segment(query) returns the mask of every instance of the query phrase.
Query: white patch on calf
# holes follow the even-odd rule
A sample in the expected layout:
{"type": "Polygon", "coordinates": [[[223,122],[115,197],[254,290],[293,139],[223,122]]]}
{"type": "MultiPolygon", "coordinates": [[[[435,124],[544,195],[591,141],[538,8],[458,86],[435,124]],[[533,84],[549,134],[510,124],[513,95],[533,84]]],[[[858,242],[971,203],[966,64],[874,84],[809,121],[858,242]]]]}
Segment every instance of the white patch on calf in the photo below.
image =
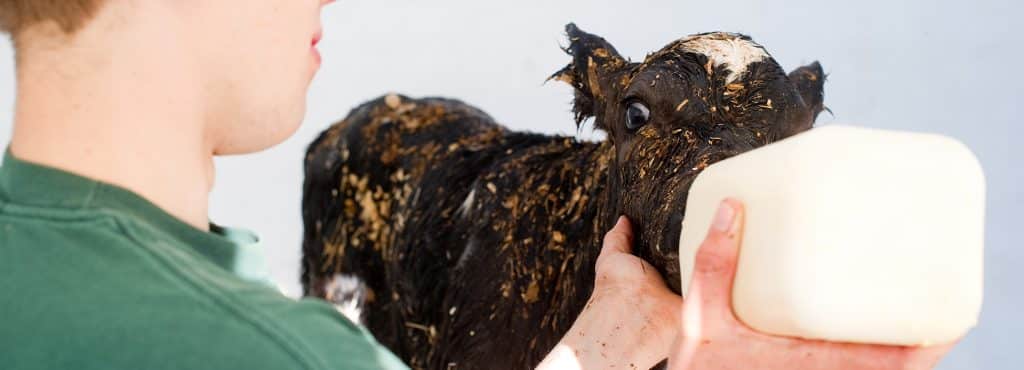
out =
{"type": "Polygon", "coordinates": [[[473,206],[474,206],[476,191],[475,189],[470,192],[461,205],[458,210],[458,212],[462,217],[467,218],[469,217],[473,206]]]}
{"type": "Polygon", "coordinates": [[[366,297],[366,287],[362,280],[356,276],[344,274],[338,274],[325,285],[326,300],[333,304],[337,311],[354,323],[363,325],[362,315],[366,297]]]}
{"type": "Polygon", "coordinates": [[[693,36],[683,41],[683,49],[695,53],[707,56],[715,67],[724,66],[730,72],[726,79],[727,84],[733,82],[747,71],[750,64],[762,61],[770,57],[765,49],[761,46],[736,34],[724,33],[711,33],[693,36]]]}

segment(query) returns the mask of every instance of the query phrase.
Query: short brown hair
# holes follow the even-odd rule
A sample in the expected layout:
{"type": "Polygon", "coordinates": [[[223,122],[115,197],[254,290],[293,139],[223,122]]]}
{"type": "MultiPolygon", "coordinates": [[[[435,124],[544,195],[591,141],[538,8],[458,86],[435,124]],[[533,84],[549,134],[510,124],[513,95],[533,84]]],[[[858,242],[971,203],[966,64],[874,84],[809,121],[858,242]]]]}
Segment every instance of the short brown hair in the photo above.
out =
{"type": "Polygon", "coordinates": [[[0,0],[0,32],[9,32],[13,37],[26,28],[35,24],[48,21],[54,21],[65,33],[72,33],[84,24],[93,14],[98,6],[104,0],[0,0]]]}

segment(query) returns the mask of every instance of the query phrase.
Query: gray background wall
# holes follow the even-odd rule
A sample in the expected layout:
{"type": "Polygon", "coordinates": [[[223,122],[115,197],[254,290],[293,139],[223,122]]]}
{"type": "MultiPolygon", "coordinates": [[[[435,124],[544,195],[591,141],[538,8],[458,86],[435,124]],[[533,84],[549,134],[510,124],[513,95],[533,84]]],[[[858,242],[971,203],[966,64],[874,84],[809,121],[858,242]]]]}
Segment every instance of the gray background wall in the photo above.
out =
{"type": "MultiPolygon", "coordinates": [[[[1020,117],[1024,36],[1019,25],[1022,6],[1009,0],[963,1],[822,1],[800,0],[782,2],[732,1],[579,0],[498,2],[471,0],[348,0],[332,5],[324,16],[326,35],[321,47],[326,62],[310,91],[310,108],[306,124],[289,142],[257,155],[220,159],[218,182],[212,196],[212,215],[218,222],[258,229],[268,247],[275,277],[290,294],[298,294],[297,274],[301,228],[299,205],[302,176],[300,165],[305,145],[321,130],[344,116],[353,105],[386,92],[459,97],[479,106],[510,127],[548,133],[577,134],[568,112],[571,90],[557,83],[542,85],[545,78],[569,60],[557,47],[565,43],[561,27],[570,20],[611,40],[621,52],[635,60],[677,38],[696,32],[723,30],[749,33],[789,69],[819,59],[830,74],[826,90],[826,103],[836,114],[823,116],[819,124],[838,122],[892,129],[933,132],[953,136],[967,143],[980,158],[988,176],[986,299],[981,323],[942,364],[941,369],[1024,369],[1018,349],[1024,322],[1020,315],[1024,300],[1018,284],[1024,281],[1024,252],[1017,248],[1024,235],[1019,215],[1024,207],[1020,146],[1010,142],[1024,137],[1020,117]]],[[[10,45],[0,42],[0,142],[8,142],[13,102],[13,69],[10,45]]],[[[599,138],[585,128],[580,137],[599,138]]]]}

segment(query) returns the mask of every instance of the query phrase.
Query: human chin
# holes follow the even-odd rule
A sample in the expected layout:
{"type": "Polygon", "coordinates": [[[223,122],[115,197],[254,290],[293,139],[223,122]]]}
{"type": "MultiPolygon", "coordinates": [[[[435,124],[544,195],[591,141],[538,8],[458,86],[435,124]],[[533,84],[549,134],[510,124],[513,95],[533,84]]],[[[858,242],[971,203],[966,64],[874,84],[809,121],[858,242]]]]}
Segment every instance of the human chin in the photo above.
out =
{"type": "Polygon", "coordinates": [[[297,131],[301,124],[306,110],[304,104],[269,112],[265,111],[259,112],[253,110],[253,113],[263,113],[258,116],[252,115],[239,120],[239,124],[224,131],[220,136],[219,145],[214,151],[216,155],[238,155],[254,153],[269,149],[285,141],[297,131]]]}
{"type": "Polygon", "coordinates": [[[282,143],[292,136],[300,127],[303,121],[306,112],[305,99],[302,99],[300,104],[295,105],[279,116],[279,120],[264,122],[264,125],[266,134],[262,141],[261,146],[254,151],[265,150],[282,143]]]}

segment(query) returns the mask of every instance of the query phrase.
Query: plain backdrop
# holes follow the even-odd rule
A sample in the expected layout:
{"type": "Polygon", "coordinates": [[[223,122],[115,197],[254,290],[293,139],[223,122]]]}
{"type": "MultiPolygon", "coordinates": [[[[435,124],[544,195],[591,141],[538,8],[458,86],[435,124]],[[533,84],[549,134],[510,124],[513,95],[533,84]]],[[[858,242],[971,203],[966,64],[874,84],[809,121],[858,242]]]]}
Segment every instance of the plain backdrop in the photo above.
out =
{"type": "MultiPolygon", "coordinates": [[[[569,115],[570,89],[558,83],[543,84],[546,77],[569,62],[558,46],[566,44],[562,27],[571,20],[584,29],[605,36],[625,55],[636,60],[687,34],[717,30],[742,32],[753,36],[788,70],[819,59],[829,74],[825,101],[835,115],[822,114],[818,124],[838,122],[883,128],[941,133],[960,139],[976,152],[987,172],[988,192],[985,306],[981,323],[942,364],[940,369],[1023,369],[1019,339],[1024,327],[1024,301],[1019,284],[1024,283],[1021,212],[1024,207],[1020,144],[1011,143],[1024,137],[1020,116],[1024,38],[1018,21],[1023,6],[1009,0],[965,1],[744,1],[564,0],[560,1],[400,0],[346,0],[330,6],[324,15],[323,68],[311,87],[308,116],[303,128],[286,143],[260,154],[218,160],[218,181],[212,196],[212,218],[221,223],[257,229],[266,244],[274,276],[290,295],[297,295],[301,236],[300,205],[303,155],[306,145],[326,126],[344,117],[353,106],[387,92],[456,97],[479,106],[506,125],[518,129],[599,139],[588,127],[578,133],[569,115]]],[[[0,144],[9,141],[13,102],[13,58],[9,43],[0,42],[0,144]]]]}

